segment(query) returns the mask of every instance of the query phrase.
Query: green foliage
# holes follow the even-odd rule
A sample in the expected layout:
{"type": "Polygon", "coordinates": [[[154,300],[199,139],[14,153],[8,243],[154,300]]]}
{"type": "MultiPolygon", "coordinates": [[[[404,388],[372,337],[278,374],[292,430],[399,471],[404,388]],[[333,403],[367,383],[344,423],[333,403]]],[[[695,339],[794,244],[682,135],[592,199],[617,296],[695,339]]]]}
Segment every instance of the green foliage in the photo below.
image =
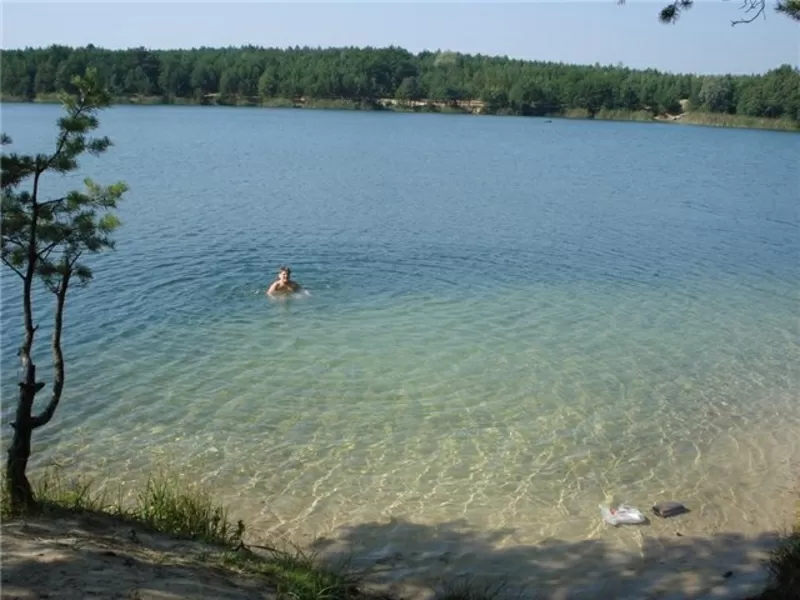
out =
{"type": "Polygon", "coordinates": [[[395,100],[401,105],[430,99],[453,107],[464,100],[484,100],[484,112],[529,115],[562,114],[578,109],[594,115],[601,111],[649,111],[654,114],[679,112],[681,101],[689,100],[692,109],[756,117],[783,118],[800,121],[800,70],[786,65],[759,76],[722,76],[722,90],[706,84],[706,103],[698,98],[707,78],[699,75],[664,73],[654,69],[635,70],[617,66],[588,66],[462,54],[450,51],[412,53],[400,48],[300,48],[280,49],[249,46],[238,48],[202,48],[187,50],[109,50],[92,47],[51,46],[47,48],[2,51],[2,88],[5,96],[31,100],[74,88],[69,77],[92,65],[115,98],[155,98],[168,102],[184,101],[274,105],[300,99],[333,102],[345,101],[370,106],[380,99],[395,100]]]}
{"type": "Polygon", "coordinates": [[[232,525],[227,518],[227,511],[222,507],[215,504],[208,493],[197,487],[182,487],[179,483],[164,476],[149,478],[144,488],[139,494],[133,510],[128,514],[154,530],[168,533],[180,537],[226,545],[232,545],[240,542],[245,528],[242,521],[238,521],[236,526],[232,525]]]}
{"type": "MultiPolygon", "coordinates": [[[[58,133],[55,150],[51,154],[24,155],[3,152],[2,159],[2,261],[24,279],[29,266],[33,261],[33,272],[55,293],[65,288],[74,275],[80,285],[92,278],[92,270],[79,260],[85,252],[93,253],[115,247],[111,235],[121,222],[112,212],[128,187],[122,182],[107,186],[101,186],[86,178],[84,191],[72,191],[60,197],[43,200],[41,196],[41,177],[48,171],[60,174],[72,172],[78,168],[78,158],[85,153],[100,155],[112,145],[107,137],[92,138],[88,135],[98,127],[97,111],[108,106],[111,98],[94,69],[89,68],[84,76],[74,75],[70,80],[74,93],[61,92],[61,100],[66,114],[58,120],[58,133]],[[30,189],[20,190],[20,186],[30,180],[30,189]]],[[[3,135],[3,146],[11,143],[10,137],[3,135]]]]}
{"type": "Polygon", "coordinates": [[[768,589],[755,600],[793,600],[797,598],[800,587],[800,505],[796,513],[796,521],[791,531],[782,537],[777,546],[773,549],[767,562],[770,578],[768,589]]]}
{"type": "MultiPolygon", "coordinates": [[[[182,485],[180,481],[163,473],[150,477],[140,491],[128,502],[124,501],[121,494],[112,503],[105,492],[96,490],[92,481],[82,477],[65,479],[57,469],[49,468],[41,473],[34,486],[38,503],[36,509],[40,514],[55,514],[63,512],[80,513],[102,513],[136,523],[151,531],[164,533],[178,538],[195,540],[225,546],[235,546],[241,541],[245,528],[243,522],[231,523],[225,509],[214,502],[211,496],[200,487],[192,485],[182,485]]],[[[13,518],[17,514],[10,504],[6,485],[4,481],[0,490],[0,504],[4,518],[13,518]]]]}
{"type": "Polygon", "coordinates": [[[335,569],[322,567],[315,556],[304,552],[296,548],[290,551],[258,546],[262,551],[266,550],[266,555],[238,552],[225,552],[217,558],[223,565],[267,577],[275,582],[277,597],[295,600],[346,600],[364,597],[358,589],[358,579],[344,568],[335,569]]]}
{"type": "MultiPolygon", "coordinates": [[[[505,597],[506,583],[502,582],[499,584],[478,584],[469,577],[462,577],[446,583],[444,590],[436,596],[436,600],[496,600],[501,597],[505,597]]],[[[520,592],[519,597],[523,597],[520,592]]]]}
{"type": "Polygon", "coordinates": [[[410,76],[403,79],[398,86],[395,92],[395,98],[400,101],[417,101],[423,99],[423,90],[418,78],[415,76],[410,76]]]}
{"type": "MultiPolygon", "coordinates": [[[[52,469],[47,469],[33,487],[39,503],[35,506],[36,513],[41,514],[54,511],[83,512],[99,512],[107,510],[110,506],[106,501],[105,494],[93,492],[91,483],[82,478],[77,478],[67,482],[52,469]]],[[[8,520],[22,515],[26,515],[28,511],[21,511],[12,504],[7,481],[0,478],[0,514],[3,520],[8,520]]]]}
{"type": "Polygon", "coordinates": [[[770,588],[771,598],[792,598],[800,588],[800,530],[796,530],[781,541],[779,545],[772,553],[768,563],[772,580],[770,588]]]}
{"type": "MultiPolygon", "coordinates": [[[[24,337],[19,353],[23,372],[6,467],[6,479],[12,504],[16,510],[35,508],[36,497],[26,477],[27,464],[30,457],[32,432],[51,420],[60,401],[65,380],[65,371],[61,340],[65,304],[69,286],[89,283],[93,272],[81,259],[85,253],[96,253],[114,246],[111,234],[120,224],[113,211],[127,188],[124,182],[102,187],[87,178],[84,191],[71,191],[61,197],[44,199],[42,192],[42,177],[49,172],[62,175],[78,170],[78,158],[85,153],[100,155],[112,145],[108,137],[89,137],[98,126],[97,112],[109,105],[111,97],[95,68],[86,68],[83,75],[75,74],[66,79],[67,70],[59,63],[55,78],[65,85],[58,93],[65,113],[58,121],[58,131],[53,152],[30,155],[3,152],[0,156],[1,183],[0,256],[1,262],[22,278],[22,294],[24,337]],[[36,380],[36,369],[31,357],[36,333],[33,305],[33,283],[37,278],[56,296],[52,335],[53,375],[52,393],[46,408],[39,414],[32,414],[35,397],[45,386],[45,382],[36,380]]],[[[10,138],[2,134],[2,146],[11,144],[10,138]]],[[[35,79],[41,87],[44,77],[35,79]]]]}
{"type": "Polygon", "coordinates": [[[33,486],[38,502],[34,507],[16,507],[12,504],[8,484],[5,479],[0,480],[0,514],[3,520],[9,520],[22,516],[37,516],[65,512],[73,513],[92,512],[104,512],[109,510],[112,505],[108,503],[106,495],[95,491],[91,482],[82,477],[66,480],[58,474],[57,469],[47,468],[33,486]]]}
{"type": "Polygon", "coordinates": [[[100,512],[110,507],[105,494],[93,493],[91,481],[81,478],[77,478],[70,481],[66,481],[58,476],[57,472],[51,469],[46,471],[41,478],[37,480],[34,486],[35,494],[40,501],[40,508],[44,510],[55,508],[77,512],[92,511],[100,512]]]}
{"type": "Polygon", "coordinates": [[[800,21],[800,0],[780,0],[775,7],[776,12],[781,13],[796,21],[800,21]]]}
{"type": "MultiPolygon", "coordinates": [[[[263,551],[256,554],[241,543],[245,528],[243,521],[230,522],[225,508],[215,503],[207,492],[196,486],[183,486],[179,480],[163,472],[150,477],[144,487],[127,504],[120,495],[116,502],[109,503],[105,493],[96,491],[91,481],[81,478],[65,480],[57,469],[46,469],[36,482],[38,516],[106,515],[149,531],[163,533],[181,539],[191,539],[220,547],[218,552],[204,552],[197,557],[207,563],[222,566],[265,578],[278,592],[277,597],[295,600],[346,600],[359,597],[358,582],[345,568],[335,569],[321,567],[315,556],[294,548],[290,550],[256,546],[263,551]]],[[[4,521],[18,516],[11,508],[5,483],[0,482],[0,504],[4,521]]]]}

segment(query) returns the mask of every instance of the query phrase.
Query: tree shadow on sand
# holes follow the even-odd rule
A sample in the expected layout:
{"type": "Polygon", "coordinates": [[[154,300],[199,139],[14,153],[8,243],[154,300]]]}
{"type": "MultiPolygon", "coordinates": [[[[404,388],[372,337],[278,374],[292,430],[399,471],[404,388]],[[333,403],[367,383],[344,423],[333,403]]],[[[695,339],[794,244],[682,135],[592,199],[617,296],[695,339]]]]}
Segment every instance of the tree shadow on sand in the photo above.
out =
{"type": "MultiPolygon", "coordinates": [[[[363,591],[395,599],[482,600],[486,596],[446,593],[467,578],[473,591],[500,591],[496,598],[527,598],[626,600],[697,600],[744,599],[762,592],[767,581],[763,560],[777,541],[777,534],[744,535],[724,532],[702,537],[682,533],[679,519],[650,525],[600,529],[597,538],[572,542],[551,538],[534,545],[520,543],[518,531],[508,528],[487,532],[475,531],[464,520],[428,525],[394,519],[387,522],[364,523],[341,528],[330,538],[319,538],[312,546],[322,564],[336,567],[344,563],[361,575],[363,591]]],[[[216,598],[220,599],[275,598],[275,588],[266,580],[219,568],[199,557],[209,550],[202,544],[151,533],[132,523],[89,514],[77,519],[14,521],[2,525],[3,561],[3,598],[21,597],[100,598],[216,598]]],[[[328,595],[332,600],[346,596],[328,595]]]]}
{"type": "Polygon", "coordinates": [[[145,598],[239,600],[275,598],[274,589],[262,578],[245,576],[200,559],[207,547],[202,544],[148,532],[139,526],[98,513],[86,512],[79,516],[50,519],[13,520],[2,524],[3,563],[2,568],[2,599],[56,598],[70,600],[89,598],[140,600],[145,598]]]}
{"type": "Polygon", "coordinates": [[[501,597],[570,599],[597,598],[618,600],[728,598],[746,598],[763,591],[767,578],[764,560],[778,538],[777,534],[750,536],[733,533],[722,533],[699,537],[649,526],[622,526],[601,531],[598,538],[574,542],[548,538],[535,546],[516,543],[514,529],[502,529],[487,533],[472,531],[464,520],[429,526],[395,519],[382,523],[367,523],[341,528],[332,537],[319,539],[312,545],[322,561],[331,564],[346,560],[353,568],[366,573],[366,580],[374,590],[403,598],[430,598],[445,591],[452,582],[468,576],[478,588],[495,588],[505,581],[501,597]]]}

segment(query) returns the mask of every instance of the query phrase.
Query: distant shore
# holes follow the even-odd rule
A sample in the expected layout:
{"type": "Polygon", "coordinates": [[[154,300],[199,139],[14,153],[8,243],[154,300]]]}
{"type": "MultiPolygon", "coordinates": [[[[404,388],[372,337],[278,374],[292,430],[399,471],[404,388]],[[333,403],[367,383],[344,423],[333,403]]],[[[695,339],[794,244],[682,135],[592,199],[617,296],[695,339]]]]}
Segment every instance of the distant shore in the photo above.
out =
{"type": "MultiPolygon", "coordinates": [[[[223,99],[216,94],[200,99],[180,97],[165,98],[161,96],[123,96],[114,98],[114,104],[123,105],[162,106],[170,105],[187,106],[222,106],[264,108],[299,108],[323,110],[357,110],[414,113],[431,113],[504,116],[533,116],[543,118],[560,118],[594,120],[670,123],[743,129],[755,129],[800,132],[800,123],[787,119],[764,118],[729,114],[692,111],[676,114],[654,114],[648,110],[629,111],[601,109],[592,115],[585,109],[568,109],[531,114],[518,114],[503,110],[491,111],[481,100],[467,100],[455,102],[444,102],[428,100],[420,100],[405,102],[385,98],[370,100],[347,99],[283,98],[235,98],[223,99]]],[[[59,103],[58,95],[53,94],[37,96],[33,99],[11,96],[0,96],[0,103],[27,103],[50,104],[59,103]]]]}

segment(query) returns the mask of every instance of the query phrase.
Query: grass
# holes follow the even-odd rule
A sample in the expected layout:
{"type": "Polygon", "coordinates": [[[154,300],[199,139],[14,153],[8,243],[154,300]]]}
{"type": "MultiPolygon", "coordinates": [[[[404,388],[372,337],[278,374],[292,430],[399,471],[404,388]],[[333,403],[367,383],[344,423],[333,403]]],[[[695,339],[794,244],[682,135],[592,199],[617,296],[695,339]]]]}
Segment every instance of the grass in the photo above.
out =
{"type": "Polygon", "coordinates": [[[686,112],[678,123],[716,127],[760,129],[764,129],[780,131],[796,131],[800,130],[800,123],[784,118],[765,118],[737,115],[733,115],[716,113],[694,112],[686,112]]]}
{"type": "Polygon", "coordinates": [[[211,557],[212,561],[229,568],[264,577],[275,582],[278,596],[298,600],[332,600],[362,598],[366,596],[359,591],[359,578],[345,569],[333,570],[320,568],[315,556],[307,554],[298,549],[290,551],[275,548],[257,547],[266,551],[266,555],[257,555],[250,552],[232,551],[225,552],[215,557],[211,557]]]}
{"type": "MultiPolygon", "coordinates": [[[[437,596],[437,600],[497,600],[502,597],[506,589],[505,582],[497,584],[488,584],[480,585],[468,577],[463,577],[454,581],[445,583],[443,591],[437,596]]],[[[518,597],[522,597],[521,591],[518,597]]]]}
{"type": "MultiPolygon", "coordinates": [[[[225,508],[215,503],[210,495],[200,487],[183,485],[176,479],[163,474],[150,477],[139,492],[125,501],[120,493],[113,502],[106,492],[95,491],[91,481],[84,478],[64,479],[55,469],[45,471],[33,484],[39,506],[30,516],[51,517],[93,515],[102,515],[180,539],[189,539],[206,543],[208,548],[197,555],[198,562],[262,578],[277,590],[277,598],[295,600],[349,600],[375,598],[361,589],[359,576],[345,564],[337,568],[323,567],[316,554],[307,553],[297,547],[283,548],[243,544],[245,525],[241,520],[232,523],[225,508]]],[[[436,600],[497,600],[503,587],[479,587],[466,578],[448,585],[436,600]]],[[[0,505],[3,521],[25,516],[11,512],[4,482],[0,486],[0,505]]]]}
{"type": "MultiPolygon", "coordinates": [[[[323,566],[316,555],[295,547],[283,548],[245,544],[242,539],[246,528],[242,521],[232,522],[225,508],[214,502],[210,494],[198,486],[182,484],[178,479],[162,473],[150,477],[139,492],[124,500],[121,493],[112,501],[108,493],[95,490],[91,480],[84,478],[64,479],[56,469],[47,469],[33,484],[38,506],[32,514],[22,515],[14,513],[10,508],[4,480],[0,486],[0,507],[3,521],[26,516],[52,517],[95,516],[100,515],[179,539],[187,539],[205,543],[207,547],[195,557],[198,562],[213,567],[220,567],[262,579],[277,590],[277,598],[291,600],[335,600],[378,599],[361,589],[360,576],[344,564],[336,568],[323,566]]],[[[436,596],[436,600],[497,600],[504,585],[482,587],[471,582],[468,577],[449,584],[436,596]]]]}
{"type": "Polygon", "coordinates": [[[262,578],[276,588],[278,597],[294,600],[347,600],[366,597],[359,591],[359,579],[345,568],[333,569],[321,566],[316,557],[299,550],[257,546],[247,547],[242,540],[246,525],[240,520],[232,523],[225,508],[215,503],[208,493],[196,486],[182,486],[178,480],[162,474],[148,479],[143,489],[125,502],[121,495],[111,503],[107,493],[94,491],[91,481],[82,478],[66,480],[53,470],[47,470],[33,485],[39,505],[34,512],[26,515],[15,514],[10,508],[5,485],[0,486],[0,504],[4,521],[24,516],[56,517],[63,516],[101,515],[139,526],[143,529],[168,535],[178,539],[189,539],[207,544],[208,550],[198,555],[198,560],[210,566],[220,566],[262,578]],[[251,548],[261,549],[257,554],[251,548]]]}
{"type": "Polygon", "coordinates": [[[770,582],[767,590],[762,594],[750,600],[797,600],[800,596],[800,505],[797,511],[795,523],[791,531],[784,535],[779,544],[771,553],[767,566],[770,573],[770,582]]]}
{"type": "Polygon", "coordinates": [[[165,477],[149,478],[144,488],[138,495],[132,517],[156,531],[222,545],[232,545],[240,542],[245,529],[244,524],[240,519],[234,527],[228,519],[227,511],[222,507],[214,503],[210,495],[202,489],[182,489],[174,482],[165,477]]]}
{"type": "MultiPolygon", "coordinates": [[[[195,486],[183,487],[178,481],[163,474],[148,478],[143,489],[131,501],[125,502],[120,494],[114,502],[109,502],[108,493],[94,491],[92,482],[83,478],[77,478],[66,481],[54,469],[47,469],[33,485],[35,495],[39,502],[38,513],[101,513],[120,519],[134,522],[151,531],[168,534],[176,537],[224,546],[240,543],[246,527],[241,520],[234,525],[229,521],[227,511],[215,503],[210,495],[201,488],[195,486]]],[[[2,515],[4,519],[14,517],[8,502],[3,483],[2,494],[2,515]]]]}
{"type": "MultiPolygon", "coordinates": [[[[107,493],[94,491],[91,481],[81,478],[66,480],[55,471],[49,469],[35,483],[34,488],[39,505],[35,513],[40,516],[59,516],[100,514],[180,539],[188,539],[206,543],[208,549],[197,556],[198,560],[210,566],[219,566],[264,579],[276,588],[278,597],[294,600],[351,600],[370,597],[360,587],[359,576],[345,565],[335,569],[323,566],[316,555],[307,553],[296,547],[287,549],[243,544],[245,526],[242,520],[232,523],[225,508],[216,503],[207,492],[198,486],[182,484],[179,480],[163,474],[150,477],[139,492],[126,500],[120,495],[111,503],[107,493]]],[[[796,523],[772,552],[767,565],[770,575],[769,588],[752,600],[785,600],[798,598],[800,587],[800,506],[796,523]]],[[[468,577],[445,583],[436,600],[498,600],[505,589],[504,584],[480,586],[468,577]]],[[[3,521],[19,517],[10,510],[4,483],[0,488],[0,505],[3,521]]]]}

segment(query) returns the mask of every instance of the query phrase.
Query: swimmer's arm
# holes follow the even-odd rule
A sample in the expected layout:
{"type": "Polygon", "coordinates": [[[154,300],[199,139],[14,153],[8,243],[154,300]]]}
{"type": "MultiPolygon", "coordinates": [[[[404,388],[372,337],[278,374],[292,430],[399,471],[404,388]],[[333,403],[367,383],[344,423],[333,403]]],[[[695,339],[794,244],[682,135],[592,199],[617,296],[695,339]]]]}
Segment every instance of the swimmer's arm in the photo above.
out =
{"type": "Polygon", "coordinates": [[[275,283],[274,281],[266,292],[266,295],[268,295],[272,296],[277,288],[277,287],[279,283],[277,280],[275,283]]]}

